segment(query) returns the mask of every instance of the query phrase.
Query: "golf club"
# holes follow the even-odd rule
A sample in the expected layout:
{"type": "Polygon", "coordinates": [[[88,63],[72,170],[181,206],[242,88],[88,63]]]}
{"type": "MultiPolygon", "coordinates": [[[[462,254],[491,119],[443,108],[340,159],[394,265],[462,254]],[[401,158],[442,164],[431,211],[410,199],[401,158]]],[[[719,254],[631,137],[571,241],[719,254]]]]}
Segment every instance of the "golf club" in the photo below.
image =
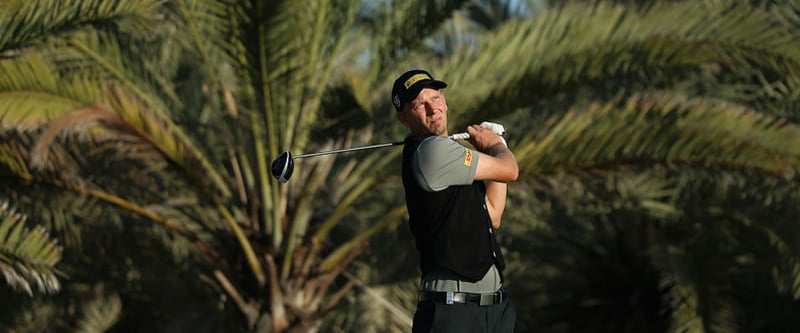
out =
{"type": "MultiPolygon", "coordinates": [[[[280,182],[285,183],[289,180],[293,173],[294,167],[294,159],[312,157],[333,154],[380,148],[404,145],[404,141],[395,142],[357,147],[348,148],[298,155],[294,156],[288,151],[281,153],[272,163],[272,175],[280,182]]],[[[503,136],[505,133],[505,128],[501,125],[493,123],[485,122],[480,125],[490,128],[497,134],[503,136]]],[[[451,140],[465,140],[470,138],[469,133],[459,133],[448,136],[451,140]]]]}
{"type": "MultiPolygon", "coordinates": [[[[294,167],[293,159],[313,157],[325,155],[349,152],[373,149],[404,145],[403,141],[394,142],[381,144],[348,148],[298,155],[294,156],[288,151],[283,152],[272,162],[272,175],[280,182],[285,183],[289,180],[293,173],[294,167]]],[[[467,133],[460,133],[449,136],[450,139],[457,140],[467,139],[471,136],[467,133]]]]}

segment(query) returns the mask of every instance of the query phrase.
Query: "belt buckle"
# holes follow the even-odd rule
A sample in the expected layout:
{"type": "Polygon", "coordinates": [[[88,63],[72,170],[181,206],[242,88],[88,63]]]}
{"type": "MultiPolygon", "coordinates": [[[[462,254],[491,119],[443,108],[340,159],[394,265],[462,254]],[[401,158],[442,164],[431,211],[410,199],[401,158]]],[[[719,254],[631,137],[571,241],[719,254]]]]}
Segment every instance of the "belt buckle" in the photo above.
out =
{"type": "Polygon", "coordinates": [[[454,303],[454,292],[450,291],[447,291],[445,297],[445,303],[449,305],[455,304],[454,303]]]}

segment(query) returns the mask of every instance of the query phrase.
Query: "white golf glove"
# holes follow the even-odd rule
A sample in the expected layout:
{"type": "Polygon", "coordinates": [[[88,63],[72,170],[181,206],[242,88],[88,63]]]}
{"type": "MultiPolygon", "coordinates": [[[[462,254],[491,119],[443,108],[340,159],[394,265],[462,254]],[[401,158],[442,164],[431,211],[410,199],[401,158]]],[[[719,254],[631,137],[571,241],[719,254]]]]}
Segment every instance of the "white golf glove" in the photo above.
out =
{"type": "Polygon", "coordinates": [[[488,128],[492,130],[496,134],[501,136],[505,134],[505,129],[503,125],[496,123],[484,121],[480,125],[480,126],[488,128]]]}
{"type": "Polygon", "coordinates": [[[484,121],[479,125],[490,129],[495,133],[501,138],[502,142],[506,147],[508,146],[506,141],[503,136],[504,135],[506,131],[503,125],[496,123],[484,121]]]}

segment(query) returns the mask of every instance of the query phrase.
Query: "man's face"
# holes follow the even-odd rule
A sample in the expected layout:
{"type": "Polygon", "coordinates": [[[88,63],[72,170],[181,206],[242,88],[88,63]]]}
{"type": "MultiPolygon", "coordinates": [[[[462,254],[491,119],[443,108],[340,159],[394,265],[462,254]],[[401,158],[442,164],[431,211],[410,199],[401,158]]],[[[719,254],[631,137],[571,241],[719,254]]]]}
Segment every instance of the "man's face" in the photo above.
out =
{"type": "Polygon", "coordinates": [[[415,99],[403,105],[402,111],[397,113],[398,120],[411,130],[413,134],[424,137],[433,135],[444,136],[448,136],[447,125],[447,106],[445,97],[440,90],[429,88],[423,88],[415,99]]]}

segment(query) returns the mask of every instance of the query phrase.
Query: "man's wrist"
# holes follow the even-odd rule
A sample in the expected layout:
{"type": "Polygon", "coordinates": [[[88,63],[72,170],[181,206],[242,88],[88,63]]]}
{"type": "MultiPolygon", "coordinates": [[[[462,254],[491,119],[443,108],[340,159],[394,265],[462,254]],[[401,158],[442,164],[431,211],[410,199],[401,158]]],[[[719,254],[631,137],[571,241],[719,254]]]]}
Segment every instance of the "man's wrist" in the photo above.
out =
{"type": "Polygon", "coordinates": [[[510,151],[506,144],[504,142],[500,142],[495,144],[488,148],[486,153],[490,155],[495,157],[498,155],[502,154],[502,153],[510,151]]]}

